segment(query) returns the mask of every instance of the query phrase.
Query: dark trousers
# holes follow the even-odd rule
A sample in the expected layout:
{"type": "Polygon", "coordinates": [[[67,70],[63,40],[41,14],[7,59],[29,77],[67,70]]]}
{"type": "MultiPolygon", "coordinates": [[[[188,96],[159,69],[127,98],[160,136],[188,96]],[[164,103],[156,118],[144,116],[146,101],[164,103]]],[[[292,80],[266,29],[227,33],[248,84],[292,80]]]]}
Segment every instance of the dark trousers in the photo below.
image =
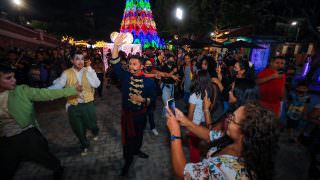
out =
{"type": "Polygon", "coordinates": [[[35,128],[31,128],[19,134],[11,137],[0,137],[0,178],[4,180],[11,179],[13,178],[16,171],[21,161],[30,161],[35,162],[42,165],[47,168],[53,170],[54,172],[58,171],[62,169],[59,159],[54,156],[49,150],[48,143],[47,141],[39,131],[39,130],[35,128]]]}
{"type": "Polygon", "coordinates": [[[97,126],[96,112],[95,107],[93,102],[89,102],[87,103],[80,103],[77,105],[71,105],[68,109],[68,114],[71,127],[73,131],[78,138],[81,144],[82,149],[83,148],[88,148],[90,143],[86,137],[86,131],[87,129],[91,130],[92,134],[96,136],[97,136],[99,132],[99,128],[97,126]]]}
{"type": "Polygon", "coordinates": [[[155,107],[154,107],[150,105],[147,110],[147,117],[150,127],[151,131],[153,129],[155,129],[154,113],[154,111],[155,107]]]}
{"type": "Polygon", "coordinates": [[[125,160],[125,166],[130,166],[133,160],[133,156],[138,152],[139,152],[141,147],[142,147],[143,138],[143,134],[146,124],[146,113],[144,113],[134,117],[133,120],[135,132],[135,136],[129,138],[126,132],[126,143],[127,144],[123,145],[123,156],[125,160]]]}
{"type": "Polygon", "coordinates": [[[99,97],[102,97],[103,83],[104,77],[104,73],[97,73],[97,76],[101,83],[100,84],[98,88],[97,89],[99,97]]]}

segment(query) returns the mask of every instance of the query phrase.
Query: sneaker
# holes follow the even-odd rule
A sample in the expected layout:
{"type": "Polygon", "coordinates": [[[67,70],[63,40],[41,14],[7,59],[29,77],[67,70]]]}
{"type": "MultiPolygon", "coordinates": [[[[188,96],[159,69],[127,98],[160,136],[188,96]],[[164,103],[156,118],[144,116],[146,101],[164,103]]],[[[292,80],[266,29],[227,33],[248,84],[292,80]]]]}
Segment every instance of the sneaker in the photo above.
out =
{"type": "Polygon", "coordinates": [[[93,141],[98,141],[99,139],[99,137],[98,136],[94,136],[93,139],[93,141]]]}
{"type": "Polygon", "coordinates": [[[157,130],[158,129],[153,128],[155,129],[152,129],[153,134],[156,136],[160,135],[159,134],[157,130]]]}
{"type": "Polygon", "coordinates": [[[86,156],[88,152],[88,149],[86,148],[85,147],[81,153],[81,156],[86,156]]]}

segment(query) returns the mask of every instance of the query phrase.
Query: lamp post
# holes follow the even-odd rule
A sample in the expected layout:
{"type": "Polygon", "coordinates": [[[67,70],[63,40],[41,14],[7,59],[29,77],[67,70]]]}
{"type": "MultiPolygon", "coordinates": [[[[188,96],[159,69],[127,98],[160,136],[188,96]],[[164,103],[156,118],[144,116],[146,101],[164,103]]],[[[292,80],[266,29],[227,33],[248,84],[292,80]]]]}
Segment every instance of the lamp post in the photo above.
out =
{"type": "Polygon", "coordinates": [[[298,41],[298,37],[300,29],[299,24],[297,21],[293,21],[291,22],[291,26],[292,26],[297,28],[296,37],[295,35],[295,40],[298,41]]]}
{"type": "Polygon", "coordinates": [[[183,10],[181,8],[177,7],[176,10],[177,26],[177,32],[178,30],[177,35],[178,33],[177,37],[178,35],[177,40],[177,61],[179,58],[179,44],[180,34],[179,36],[180,31],[179,27],[180,27],[178,23],[179,23],[179,21],[181,22],[183,18],[183,10]]]}
{"type": "Polygon", "coordinates": [[[11,1],[16,8],[17,10],[17,21],[22,24],[23,22],[23,18],[21,16],[21,8],[22,8],[24,4],[22,0],[11,0],[11,1]]]}

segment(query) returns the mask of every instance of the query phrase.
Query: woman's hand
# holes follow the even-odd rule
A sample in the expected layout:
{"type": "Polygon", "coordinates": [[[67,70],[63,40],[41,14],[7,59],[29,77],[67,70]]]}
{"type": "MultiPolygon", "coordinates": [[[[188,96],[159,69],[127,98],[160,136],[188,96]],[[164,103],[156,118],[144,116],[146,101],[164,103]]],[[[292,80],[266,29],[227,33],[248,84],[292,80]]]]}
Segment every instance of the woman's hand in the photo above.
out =
{"type": "MultiPolygon", "coordinates": [[[[168,107],[166,107],[167,113],[167,125],[171,135],[180,136],[181,136],[180,126],[175,116],[168,107]]],[[[177,112],[177,109],[176,110],[177,112]]]]}
{"type": "Polygon", "coordinates": [[[186,126],[187,126],[191,123],[193,122],[187,118],[184,114],[183,112],[176,108],[175,110],[176,116],[177,121],[181,124],[179,125],[186,126]]]}

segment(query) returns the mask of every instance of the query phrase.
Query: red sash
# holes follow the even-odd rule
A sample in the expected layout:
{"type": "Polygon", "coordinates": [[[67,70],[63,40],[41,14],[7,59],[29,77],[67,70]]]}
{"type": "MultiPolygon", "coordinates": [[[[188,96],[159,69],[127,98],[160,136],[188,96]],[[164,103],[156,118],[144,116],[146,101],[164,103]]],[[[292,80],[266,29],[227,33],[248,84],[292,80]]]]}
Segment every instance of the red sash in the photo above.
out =
{"type": "Polygon", "coordinates": [[[142,110],[135,112],[131,112],[125,109],[122,110],[121,122],[121,126],[122,144],[125,145],[126,143],[126,134],[128,138],[131,138],[136,136],[134,124],[133,119],[136,116],[140,115],[147,112],[147,108],[143,108],[142,110]]]}

